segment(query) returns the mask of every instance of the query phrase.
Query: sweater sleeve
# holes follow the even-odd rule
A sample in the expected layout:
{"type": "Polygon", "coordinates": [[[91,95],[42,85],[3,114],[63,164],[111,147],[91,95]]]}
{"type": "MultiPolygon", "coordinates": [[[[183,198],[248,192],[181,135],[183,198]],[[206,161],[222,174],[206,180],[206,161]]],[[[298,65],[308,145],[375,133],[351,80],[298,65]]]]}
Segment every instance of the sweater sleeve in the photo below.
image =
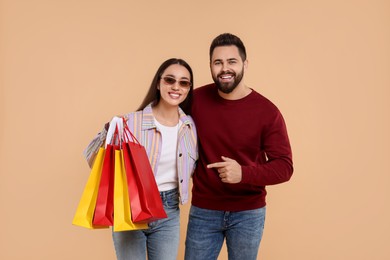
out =
{"type": "Polygon", "coordinates": [[[253,166],[242,165],[242,183],[252,184],[262,186],[279,184],[287,181],[291,178],[293,171],[292,153],[285,122],[279,110],[276,115],[265,129],[262,138],[262,151],[261,156],[266,158],[258,160],[257,164],[253,166]]]}

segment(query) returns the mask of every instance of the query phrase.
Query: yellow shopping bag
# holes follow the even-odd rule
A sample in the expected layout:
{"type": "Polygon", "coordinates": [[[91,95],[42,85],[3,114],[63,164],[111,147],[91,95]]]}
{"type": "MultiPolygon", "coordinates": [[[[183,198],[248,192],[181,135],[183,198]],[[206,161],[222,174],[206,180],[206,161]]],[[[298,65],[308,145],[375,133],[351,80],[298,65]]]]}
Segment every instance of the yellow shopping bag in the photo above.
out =
{"type": "Polygon", "coordinates": [[[99,150],[95,160],[89,177],[85,187],[77,209],[73,220],[72,224],[75,225],[91,229],[100,228],[106,228],[109,226],[97,226],[93,225],[93,219],[96,203],[98,192],[103,163],[105,151],[105,149],[101,147],[99,150]]]}
{"type": "Polygon", "coordinates": [[[138,230],[139,229],[147,229],[148,225],[144,223],[132,223],[131,216],[130,205],[126,173],[124,164],[123,151],[115,149],[115,170],[114,193],[114,231],[138,230]]]}

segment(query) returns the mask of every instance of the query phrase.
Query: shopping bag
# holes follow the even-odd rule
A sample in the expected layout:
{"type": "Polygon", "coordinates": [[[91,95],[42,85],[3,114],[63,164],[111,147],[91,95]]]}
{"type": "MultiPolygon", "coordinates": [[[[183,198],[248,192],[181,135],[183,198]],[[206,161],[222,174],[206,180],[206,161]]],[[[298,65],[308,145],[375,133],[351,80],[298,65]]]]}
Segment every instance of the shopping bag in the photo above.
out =
{"type": "Polygon", "coordinates": [[[72,224],[83,227],[91,229],[98,228],[104,228],[109,226],[93,225],[93,219],[96,202],[97,198],[98,188],[100,180],[102,170],[104,154],[105,154],[105,149],[101,147],[98,152],[95,160],[89,177],[85,187],[77,209],[73,220],[72,224]]]}
{"type": "Polygon", "coordinates": [[[114,150],[113,145],[120,142],[119,132],[117,124],[118,118],[114,117],[110,122],[109,127],[107,131],[105,143],[106,149],[101,177],[93,221],[93,225],[106,225],[113,226],[113,213],[114,207],[113,200],[114,178],[114,150]]]}
{"type": "Polygon", "coordinates": [[[124,142],[122,144],[123,153],[129,191],[132,218],[133,222],[140,223],[148,223],[158,219],[167,218],[153,173],[145,148],[141,145],[129,129],[125,121],[123,129],[124,142]]]}
{"type": "Polygon", "coordinates": [[[96,204],[93,221],[93,225],[102,225],[113,226],[113,203],[114,181],[114,150],[113,145],[109,144],[106,147],[101,176],[98,192],[96,204]]]}
{"type": "Polygon", "coordinates": [[[115,149],[115,165],[114,198],[114,225],[113,227],[115,232],[120,231],[146,229],[148,228],[148,225],[143,223],[136,223],[132,222],[127,181],[126,173],[123,161],[123,154],[121,150],[115,149]]]}

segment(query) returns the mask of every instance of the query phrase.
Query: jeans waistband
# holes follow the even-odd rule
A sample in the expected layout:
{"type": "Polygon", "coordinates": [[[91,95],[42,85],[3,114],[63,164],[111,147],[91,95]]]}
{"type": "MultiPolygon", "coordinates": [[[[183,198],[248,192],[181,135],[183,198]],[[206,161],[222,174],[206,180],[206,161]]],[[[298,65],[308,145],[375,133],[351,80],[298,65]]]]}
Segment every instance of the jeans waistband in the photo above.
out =
{"type": "Polygon", "coordinates": [[[170,190],[159,192],[160,194],[161,199],[163,200],[169,196],[173,194],[179,193],[178,192],[178,188],[175,188],[170,190]]]}

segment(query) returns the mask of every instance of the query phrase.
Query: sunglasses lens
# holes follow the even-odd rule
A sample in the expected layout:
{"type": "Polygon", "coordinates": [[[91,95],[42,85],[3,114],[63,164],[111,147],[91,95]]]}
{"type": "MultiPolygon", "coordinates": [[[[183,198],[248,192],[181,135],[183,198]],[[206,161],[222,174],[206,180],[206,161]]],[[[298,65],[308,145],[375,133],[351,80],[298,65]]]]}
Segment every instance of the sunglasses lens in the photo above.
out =
{"type": "Polygon", "coordinates": [[[176,81],[177,80],[171,77],[164,77],[163,79],[167,84],[171,85],[175,84],[176,81]]]}
{"type": "Polygon", "coordinates": [[[184,88],[186,88],[190,87],[191,83],[188,81],[179,81],[179,85],[184,88]]]}

